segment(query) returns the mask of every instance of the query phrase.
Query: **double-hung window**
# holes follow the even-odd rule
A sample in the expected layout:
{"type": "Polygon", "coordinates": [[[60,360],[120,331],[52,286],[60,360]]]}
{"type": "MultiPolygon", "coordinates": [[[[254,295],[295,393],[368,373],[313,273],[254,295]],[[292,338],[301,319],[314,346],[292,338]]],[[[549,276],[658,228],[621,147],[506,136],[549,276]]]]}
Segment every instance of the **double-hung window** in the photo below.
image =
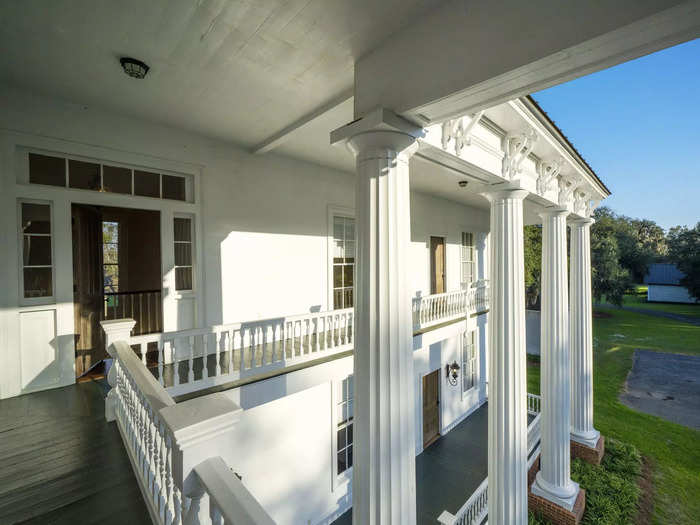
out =
{"type": "Polygon", "coordinates": [[[333,296],[333,309],[349,308],[353,306],[353,293],[355,258],[355,221],[352,217],[338,216],[333,216],[333,252],[332,256],[333,296]]]}
{"type": "Polygon", "coordinates": [[[462,289],[468,289],[473,281],[475,280],[475,258],[474,237],[473,233],[467,232],[462,232],[461,253],[461,281],[462,289]]]}
{"type": "Polygon", "coordinates": [[[191,218],[181,217],[174,217],[174,253],[175,289],[178,291],[188,291],[193,289],[193,222],[191,218]]]}
{"type": "Polygon", "coordinates": [[[476,385],[477,365],[476,338],[476,331],[472,331],[463,333],[462,356],[462,392],[464,393],[468,391],[476,385]]]}
{"type": "Polygon", "coordinates": [[[353,445],[354,397],[353,376],[349,375],[348,377],[337,383],[336,398],[336,446],[337,468],[336,474],[340,475],[353,465],[353,445]]]}

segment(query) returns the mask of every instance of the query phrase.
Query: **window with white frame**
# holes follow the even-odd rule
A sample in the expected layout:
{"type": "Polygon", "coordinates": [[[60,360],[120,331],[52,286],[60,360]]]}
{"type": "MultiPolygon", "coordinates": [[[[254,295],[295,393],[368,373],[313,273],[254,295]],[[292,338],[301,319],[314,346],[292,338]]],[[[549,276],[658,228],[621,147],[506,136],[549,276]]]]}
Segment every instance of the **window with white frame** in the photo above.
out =
{"type": "Polygon", "coordinates": [[[473,233],[467,232],[462,232],[461,253],[461,279],[462,289],[467,289],[475,279],[475,256],[474,237],[473,233]]]}
{"type": "MultiPolygon", "coordinates": [[[[119,223],[115,221],[102,221],[102,228],[103,252],[103,285],[105,294],[116,294],[119,290],[119,223]]],[[[111,297],[111,301],[114,302],[114,297],[111,297]]]]}
{"type": "Polygon", "coordinates": [[[462,392],[464,393],[468,391],[476,385],[477,366],[476,331],[464,332],[462,336],[463,341],[462,348],[462,392]]]}
{"type": "Polygon", "coordinates": [[[174,217],[174,249],[175,263],[174,267],[175,275],[175,289],[179,291],[193,290],[193,222],[191,218],[181,217],[174,217]]]}
{"type": "Polygon", "coordinates": [[[348,377],[337,383],[336,398],[336,446],[337,468],[336,474],[340,475],[353,465],[353,445],[354,397],[353,376],[349,375],[348,377]]]}
{"type": "Polygon", "coordinates": [[[333,309],[349,308],[353,306],[353,293],[355,258],[355,221],[352,217],[338,216],[333,216],[333,252],[332,256],[333,304],[333,309]]]}
{"type": "Polygon", "coordinates": [[[47,203],[29,202],[20,202],[20,230],[22,246],[22,294],[25,299],[40,298],[53,297],[53,270],[52,247],[51,205],[47,203]]]}

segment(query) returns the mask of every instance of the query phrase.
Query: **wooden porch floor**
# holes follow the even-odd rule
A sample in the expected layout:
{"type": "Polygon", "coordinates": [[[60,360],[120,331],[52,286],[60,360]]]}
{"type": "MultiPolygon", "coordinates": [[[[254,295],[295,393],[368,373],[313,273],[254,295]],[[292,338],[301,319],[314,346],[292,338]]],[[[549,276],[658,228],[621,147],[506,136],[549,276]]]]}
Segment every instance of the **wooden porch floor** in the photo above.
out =
{"type": "Polygon", "coordinates": [[[135,525],[151,523],[117,427],[106,422],[104,416],[104,398],[108,386],[103,382],[85,382],[66,387],[26,395],[0,401],[0,524],[7,525],[19,523],[36,524],[124,524],[135,525]]]}
{"type": "MultiPolygon", "coordinates": [[[[416,458],[416,507],[418,524],[435,524],[439,515],[445,510],[455,514],[472,493],[477,489],[488,473],[488,405],[484,404],[452,430],[439,438],[416,458]]],[[[350,525],[352,521],[352,509],[335,520],[334,525],[350,525]]]]}

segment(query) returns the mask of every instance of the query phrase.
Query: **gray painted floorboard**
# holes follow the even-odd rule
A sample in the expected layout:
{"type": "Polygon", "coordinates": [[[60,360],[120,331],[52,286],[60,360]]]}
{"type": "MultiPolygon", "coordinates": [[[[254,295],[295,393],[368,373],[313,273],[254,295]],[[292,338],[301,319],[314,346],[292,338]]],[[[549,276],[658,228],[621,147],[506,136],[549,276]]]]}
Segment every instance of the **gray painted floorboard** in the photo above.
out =
{"type": "Polygon", "coordinates": [[[66,387],[40,392],[0,401],[0,524],[9,525],[18,523],[39,524],[151,524],[150,519],[116,426],[104,420],[104,400],[106,385],[102,382],[86,382],[66,387]]]}

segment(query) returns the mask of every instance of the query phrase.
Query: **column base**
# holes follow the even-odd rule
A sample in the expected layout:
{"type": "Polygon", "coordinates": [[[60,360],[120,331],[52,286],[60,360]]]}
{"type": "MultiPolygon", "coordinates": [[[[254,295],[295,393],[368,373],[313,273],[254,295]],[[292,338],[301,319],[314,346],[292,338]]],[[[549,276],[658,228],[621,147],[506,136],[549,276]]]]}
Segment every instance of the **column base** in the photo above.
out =
{"type": "Polygon", "coordinates": [[[537,478],[536,474],[539,468],[539,457],[532,466],[528,475],[528,481],[531,486],[528,495],[528,509],[540,514],[554,525],[579,525],[585,509],[585,490],[576,485],[576,491],[571,499],[571,508],[564,507],[554,502],[550,499],[539,494],[539,487],[537,487],[537,478]]]}
{"type": "Polygon", "coordinates": [[[600,437],[600,432],[594,429],[588,432],[578,432],[574,430],[571,430],[570,435],[570,439],[590,448],[595,448],[600,437]]]}
{"type": "Polygon", "coordinates": [[[592,447],[573,439],[573,434],[570,443],[571,457],[582,459],[582,460],[595,465],[600,465],[605,451],[605,441],[603,436],[599,435],[597,440],[592,447]]]}
{"type": "Polygon", "coordinates": [[[558,506],[570,511],[572,510],[577,499],[580,489],[578,484],[572,481],[568,487],[562,488],[554,486],[542,479],[542,473],[540,470],[535,477],[535,480],[530,489],[533,494],[545,499],[558,506]]]}

